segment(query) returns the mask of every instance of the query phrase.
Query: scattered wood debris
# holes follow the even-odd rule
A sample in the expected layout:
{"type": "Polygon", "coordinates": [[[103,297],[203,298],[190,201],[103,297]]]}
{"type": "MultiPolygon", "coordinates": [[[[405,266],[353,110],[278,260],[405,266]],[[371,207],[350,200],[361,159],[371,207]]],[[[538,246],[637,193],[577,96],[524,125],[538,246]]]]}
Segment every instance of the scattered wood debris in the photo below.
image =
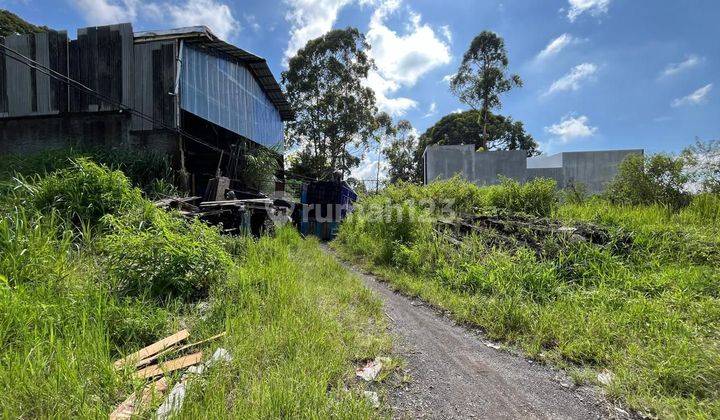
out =
{"type": "Polygon", "coordinates": [[[159,352],[164,350],[173,345],[189,337],[189,330],[184,329],[172,335],[154,343],[113,363],[116,369],[120,369],[129,364],[136,364],[159,352]]]}
{"type": "Polygon", "coordinates": [[[132,394],[115,409],[109,416],[110,420],[130,419],[134,415],[136,415],[142,411],[152,400],[153,396],[162,396],[168,388],[168,384],[166,379],[163,377],[156,381],[149,383],[144,387],[139,396],[134,393],[132,394]]]}
{"type": "Polygon", "coordinates": [[[167,373],[197,364],[201,361],[203,353],[201,351],[190,355],[181,357],[164,363],[147,367],[136,372],[136,376],[140,378],[149,378],[167,373]]]}
{"type": "MultiPolygon", "coordinates": [[[[179,357],[165,362],[149,365],[160,357],[173,353],[179,353],[190,348],[218,339],[226,335],[224,332],[190,344],[181,346],[177,344],[190,337],[188,329],[183,329],[140,350],[114,362],[115,369],[122,369],[131,366],[140,369],[133,373],[135,377],[143,379],[151,379],[152,381],[145,385],[140,394],[134,393],[121,402],[109,416],[111,420],[127,419],[137,415],[148,406],[155,396],[163,396],[168,388],[168,380],[165,374],[189,367],[188,373],[201,374],[205,367],[209,367],[216,360],[230,360],[229,353],[224,349],[218,349],[210,360],[196,368],[195,366],[201,362],[203,355],[202,351],[179,357]]],[[[184,396],[184,384],[187,378],[187,373],[176,386],[182,383],[182,391],[184,396]]]]}

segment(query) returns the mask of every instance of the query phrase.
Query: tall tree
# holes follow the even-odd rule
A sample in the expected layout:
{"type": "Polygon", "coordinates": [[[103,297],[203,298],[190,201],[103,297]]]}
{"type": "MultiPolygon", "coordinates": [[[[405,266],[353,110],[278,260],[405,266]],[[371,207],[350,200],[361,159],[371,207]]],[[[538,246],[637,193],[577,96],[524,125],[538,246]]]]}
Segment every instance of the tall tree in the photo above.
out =
{"type": "Polygon", "coordinates": [[[406,120],[401,120],[396,126],[394,135],[389,145],[381,151],[386,158],[388,163],[388,173],[390,182],[393,183],[400,181],[411,182],[418,182],[415,154],[418,146],[416,137],[413,133],[413,128],[410,122],[406,120]]]}
{"type": "Polygon", "coordinates": [[[341,30],[333,30],[318,38],[310,41],[289,61],[289,69],[281,74],[287,96],[296,114],[296,120],[286,125],[286,139],[288,146],[300,146],[301,151],[295,158],[301,161],[295,167],[308,169],[311,173],[324,175],[334,171],[340,171],[345,175],[361,161],[349,148],[366,148],[372,136],[375,123],[376,108],[374,92],[362,84],[373,64],[366,52],[369,48],[364,36],[355,27],[341,30]]]}
{"type": "Polygon", "coordinates": [[[489,114],[490,110],[501,107],[500,95],[509,91],[514,87],[522,87],[522,81],[517,74],[507,75],[508,58],[503,39],[493,32],[483,31],[474,38],[464,56],[456,75],[451,80],[450,86],[452,92],[464,103],[476,110],[481,110],[481,124],[483,128],[482,136],[477,139],[475,144],[478,149],[487,149],[489,139],[488,132],[489,114]]]}

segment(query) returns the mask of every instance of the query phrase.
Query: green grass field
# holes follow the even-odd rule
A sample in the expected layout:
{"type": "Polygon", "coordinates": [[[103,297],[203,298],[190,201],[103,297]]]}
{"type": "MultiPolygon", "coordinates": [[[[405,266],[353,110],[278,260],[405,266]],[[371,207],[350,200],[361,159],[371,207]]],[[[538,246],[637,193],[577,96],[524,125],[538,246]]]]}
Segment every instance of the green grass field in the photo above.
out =
{"type": "Polygon", "coordinates": [[[395,288],[450,311],[457,320],[482,328],[489,337],[519,347],[531,357],[567,368],[578,382],[598,383],[597,374],[607,370],[612,378],[608,385],[602,385],[609,397],[643,413],[669,418],[720,418],[720,197],[708,195],[698,196],[684,209],[676,213],[659,206],[620,207],[595,198],[580,204],[554,204],[545,197],[543,212],[570,225],[576,221],[590,221],[606,229],[612,238],[606,246],[596,245],[551,233],[537,237],[543,252],[520,244],[509,246],[491,232],[471,234],[454,243],[432,226],[437,219],[449,216],[428,211],[417,204],[402,204],[409,197],[416,203],[438,202],[452,197],[455,211],[503,215],[526,209],[509,208],[525,194],[547,193],[543,185],[479,188],[455,179],[426,186],[394,186],[379,195],[364,198],[352,216],[342,226],[334,245],[346,258],[358,261],[388,280],[395,288]]]}
{"type": "Polygon", "coordinates": [[[182,328],[191,329],[191,342],[225,331],[228,336],[200,348],[211,353],[220,345],[228,350],[234,359],[191,382],[182,417],[207,418],[367,418],[379,415],[367,402],[354,378],[354,368],[363,361],[390,351],[379,301],[335,261],[323,253],[315,240],[304,240],[291,228],[280,230],[274,238],[222,237],[215,229],[154,208],[121,174],[82,160],[43,177],[7,182],[8,191],[0,202],[0,308],[0,413],[3,418],[104,418],[128,395],[144,385],[126,372],[115,372],[111,362],[182,328]]]}

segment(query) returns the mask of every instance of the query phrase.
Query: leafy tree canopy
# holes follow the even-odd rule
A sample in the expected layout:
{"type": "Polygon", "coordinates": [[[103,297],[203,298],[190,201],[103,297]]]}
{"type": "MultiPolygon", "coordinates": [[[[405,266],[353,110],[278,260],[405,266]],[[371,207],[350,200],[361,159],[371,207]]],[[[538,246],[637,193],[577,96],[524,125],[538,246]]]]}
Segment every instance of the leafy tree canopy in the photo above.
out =
{"type": "Polygon", "coordinates": [[[289,62],[289,69],[281,74],[287,96],[296,114],[296,120],[286,125],[286,140],[289,146],[300,146],[301,152],[296,155],[294,170],[304,170],[306,175],[317,174],[322,177],[335,171],[346,173],[359,164],[360,159],[351,149],[366,149],[377,126],[375,119],[377,113],[374,92],[362,84],[373,64],[366,52],[369,48],[364,36],[355,27],[339,30],[333,30],[318,38],[309,41],[289,62]]]}
{"type": "MultiPolygon", "coordinates": [[[[478,137],[482,135],[483,128],[478,121],[481,111],[472,110],[446,115],[435,124],[429,128],[420,136],[415,158],[418,165],[422,160],[422,155],[426,147],[432,145],[446,145],[473,144],[478,137]]],[[[488,113],[488,122],[487,129],[489,150],[525,150],[528,156],[539,155],[538,144],[530,134],[526,133],[522,122],[514,120],[510,117],[488,113]]]]}
{"type": "Polygon", "coordinates": [[[36,26],[24,20],[11,12],[7,10],[0,9],[0,36],[7,36],[17,34],[39,33],[51,30],[46,26],[36,26]]]}
{"type": "Polygon", "coordinates": [[[382,150],[384,157],[385,155],[388,165],[389,182],[394,183],[401,181],[410,182],[419,182],[418,176],[417,163],[415,157],[418,145],[416,137],[413,133],[413,128],[410,122],[406,120],[401,120],[395,128],[393,138],[389,145],[382,150]]]}

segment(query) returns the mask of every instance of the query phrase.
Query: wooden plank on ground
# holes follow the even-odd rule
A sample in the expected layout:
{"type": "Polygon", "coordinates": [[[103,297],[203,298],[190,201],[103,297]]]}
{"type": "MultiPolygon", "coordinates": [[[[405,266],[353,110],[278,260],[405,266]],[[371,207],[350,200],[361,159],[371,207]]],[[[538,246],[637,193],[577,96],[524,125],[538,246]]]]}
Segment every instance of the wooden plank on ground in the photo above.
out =
{"type": "Polygon", "coordinates": [[[187,356],[182,357],[157,365],[153,365],[136,372],[136,376],[140,378],[149,378],[157,376],[190,366],[194,365],[200,362],[202,358],[202,352],[198,352],[187,356]]]}
{"type": "Polygon", "coordinates": [[[193,343],[188,344],[178,348],[172,347],[165,350],[147,358],[137,362],[136,366],[141,366],[146,365],[150,363],[160,357],[166,354],[173,352],[179,352],[208,342],[222,337],[226,335],[226,331],[221,333],[213,336],[193,343]]]}
{"type": "Polygon", "coordinates": [[[143,408],[147,406],[152,401],[153,395],[162,396],[168,388],[168,384],[166,378],[163,377],[156,381],[146,385],[141,392],[140,396],[137,396],[136,393],[131,394],[127,399],[117,406],[117,408],[109,415],[109,419],[112,420],[129,419],[141,412],[143,408]]]}
{"type": "Polygon", "coordinates": [[[119,369],[128,364],[134,364],[138,361],[145,359],[185,339],[190,335],[188,329],[183,329],[183,330],[156,342],[140,350],[114,362],[115,369],[119,369]]]}

